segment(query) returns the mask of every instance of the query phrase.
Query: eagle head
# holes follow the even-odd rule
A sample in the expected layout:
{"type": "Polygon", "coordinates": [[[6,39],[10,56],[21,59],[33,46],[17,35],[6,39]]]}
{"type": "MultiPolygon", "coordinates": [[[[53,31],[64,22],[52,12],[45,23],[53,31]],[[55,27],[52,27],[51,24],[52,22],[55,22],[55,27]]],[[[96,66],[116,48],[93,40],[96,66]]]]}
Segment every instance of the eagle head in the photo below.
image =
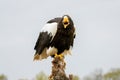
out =
{"type": "Polygon", "coordinates": [[[71,16],[65,15],[62,17],[62,23],[65,29],[70,25],[73,25],[73,22],[71,18],[69,17],[71,16]]]}

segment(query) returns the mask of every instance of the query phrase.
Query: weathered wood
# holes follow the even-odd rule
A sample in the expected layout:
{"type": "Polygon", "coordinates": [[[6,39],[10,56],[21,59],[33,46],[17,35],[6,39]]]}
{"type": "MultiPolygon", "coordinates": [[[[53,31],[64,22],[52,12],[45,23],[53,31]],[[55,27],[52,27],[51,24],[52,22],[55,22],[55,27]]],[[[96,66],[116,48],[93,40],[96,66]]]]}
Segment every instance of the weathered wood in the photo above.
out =
{"type": "Polygon", "coordinates": [[[52,71],[50,77],[49,75],[49,80],[73,80],[73,75],[69,75],[69,77],[66,76],[65,69],[66,64],[63,57],[62,60],[58,55],[58,57],[55,57],[52,62],[52,71]]]}

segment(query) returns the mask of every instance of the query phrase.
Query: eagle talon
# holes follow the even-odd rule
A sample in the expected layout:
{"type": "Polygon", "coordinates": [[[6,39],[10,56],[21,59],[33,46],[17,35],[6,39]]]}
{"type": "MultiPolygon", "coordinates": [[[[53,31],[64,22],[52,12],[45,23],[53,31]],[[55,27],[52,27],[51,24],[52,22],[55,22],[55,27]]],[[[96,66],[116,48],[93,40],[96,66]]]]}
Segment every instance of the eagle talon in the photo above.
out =
{"type": "Polygon", "coordinates": [[[65,55],[61,54],[59,55],[60,59],[63,59],[65,57],[63,56],[65,55]]]}
{"type": "Polygon", "coordinates": [[[59,54],[58,56],[57,52],[54,57],[54,58],[59,57],[61,59],[65,58],[64,57],[64,55],[63,54],[59,54]]]}

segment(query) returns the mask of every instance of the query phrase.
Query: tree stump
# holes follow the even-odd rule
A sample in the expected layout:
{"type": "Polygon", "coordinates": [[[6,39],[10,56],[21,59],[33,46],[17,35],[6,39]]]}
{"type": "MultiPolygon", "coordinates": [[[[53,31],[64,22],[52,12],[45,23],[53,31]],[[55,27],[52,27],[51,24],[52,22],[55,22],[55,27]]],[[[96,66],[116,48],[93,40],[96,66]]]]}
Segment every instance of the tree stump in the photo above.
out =
{"type": "Polygon", "coordinates": [[[65,69],[66,64],[63,57],[63,59],[62,59],[58,56],[54,58],[52,62],[52,71],[50,77],[49,75],[49,80],[73,80],[73,75],[69,75],[69,77],[66,76],[65,69]]]}

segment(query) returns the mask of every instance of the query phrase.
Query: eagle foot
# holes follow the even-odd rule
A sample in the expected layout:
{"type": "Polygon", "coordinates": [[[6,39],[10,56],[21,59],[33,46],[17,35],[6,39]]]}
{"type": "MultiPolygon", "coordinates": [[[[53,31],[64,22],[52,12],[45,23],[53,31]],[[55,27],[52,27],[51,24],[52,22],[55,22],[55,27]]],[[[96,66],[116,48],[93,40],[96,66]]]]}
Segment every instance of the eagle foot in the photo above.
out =
{"type": "Polygon", "coordinates": [[[57,52],[54,57],[55,58],[60,57],[58,58],[63,59],[64,57],[64,55],[63,54],[59,54],[58,56],[57,52]]]}

